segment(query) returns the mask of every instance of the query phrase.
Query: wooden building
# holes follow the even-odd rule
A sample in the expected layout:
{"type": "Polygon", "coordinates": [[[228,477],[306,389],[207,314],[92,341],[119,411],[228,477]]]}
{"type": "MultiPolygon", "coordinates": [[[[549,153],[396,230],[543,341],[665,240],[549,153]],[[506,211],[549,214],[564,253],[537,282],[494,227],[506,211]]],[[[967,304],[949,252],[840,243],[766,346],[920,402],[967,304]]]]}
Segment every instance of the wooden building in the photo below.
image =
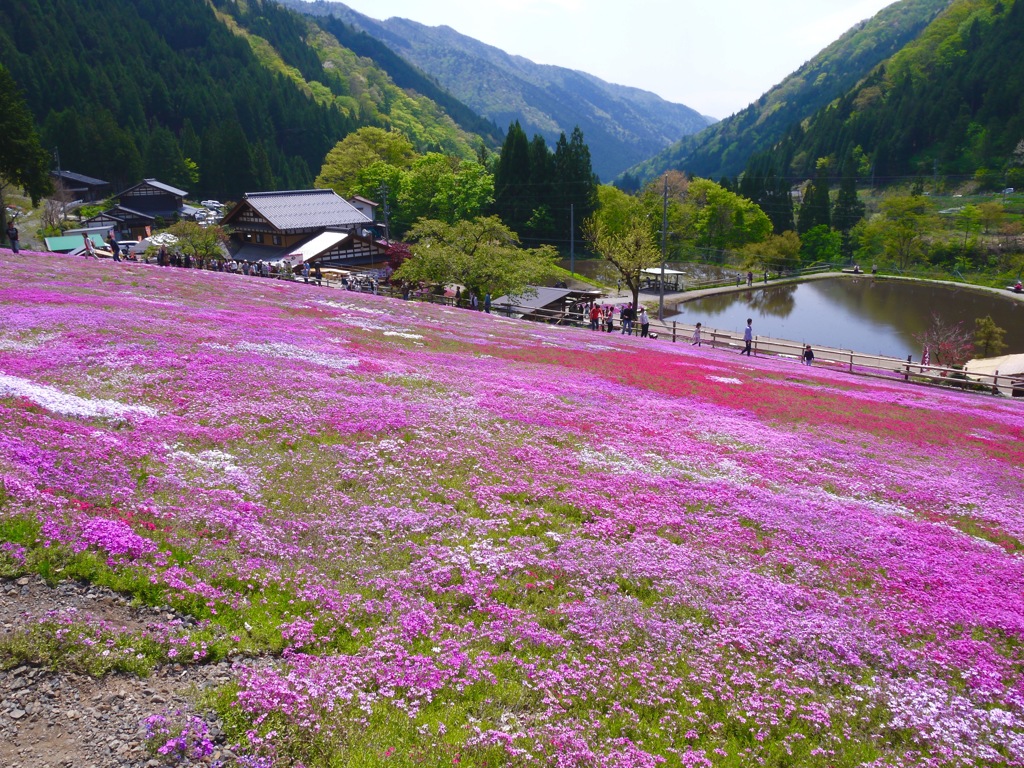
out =
{"type": "Polygon", "coordinates": [[[138,184],[125,190],[118,195],[116,205],[82,223],[89,227],[102,225],[114,230],[119,239],[132,239],[149,236],[156,229],[173,223],[194,210],[185,204],[186,192],[153,179],[146,179],[138,184]]]}
{"type": "Polygon", "coordinates": [[[330,189],[313,189],[278,192],[249,193],[222,219],[222,224],[231,230],[229,249],[234,258],[244,261],[288,262],[296,266],[305,262],[318,262],[325,266],[383,266],[389,246],[377,240],[372,215],[368,215],[330,189]]]}
{"type": "Polygon", "coordinates": [[[70,171],[51,171],[50,175],[57,186],[67,193],[69,200],[90,203],[103,200],[112,192],[112,183],[70,171]]]}

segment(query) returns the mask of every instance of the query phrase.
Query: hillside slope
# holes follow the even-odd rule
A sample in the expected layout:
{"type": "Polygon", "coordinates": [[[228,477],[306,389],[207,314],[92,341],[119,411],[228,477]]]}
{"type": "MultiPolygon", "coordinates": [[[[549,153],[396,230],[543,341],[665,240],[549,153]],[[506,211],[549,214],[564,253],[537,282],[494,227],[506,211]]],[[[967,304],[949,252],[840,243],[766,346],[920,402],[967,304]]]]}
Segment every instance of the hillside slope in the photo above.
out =
{"type": "MultiPolygon", "coordinates": [[[[485,314],[262,278],[0,251],[0,575],[5,590],[34,590],[32,574],[110,589],[157,610],[152,625],[92,622],[81,613],[15,618],[0,635],[0,667],[30,673],[79,691],[81,670],[118,671],[133,708],[152,700],[149,749],[198,763],[230,749],[245,765],[686,766],[992,766],[1024,763],[1024,439],[1020,404],[671,343],[511,320],[485,314]],[[212,671],[195,712],[148,698],[197,667],[212,671]],[[153,683],[134,680],[151,665],[159,670],[153,683]]],[[[40,713],[0,708],[3,756],[34,746],[45,731],[110,742],[105,730],[43,728],[40,713]]],[[[147,760],[137,728],[115,737],[147,760]]],[[[99,708],[78,706],[88,723],[99,708]]]]}
{"type": "Polygon", "coordinates": [[[539,65],[522,57],[513,56],[461,34],[448,27],[430,27],[399,17],[380,22],[358,13],[338,2],[285,0],[289,7],[320,16],[333,16],[374,36],[438,81],[445,88],[470,107],[504,128],[517,119],[528,135],[541,134],[551,146],[562,131],[568,136],[577,124],[582,130],[592,154],[594,169],[602,179],[610,179],[629,166],[657,152],[680,137],[704,129],[711,121],[687,106],[671,103],[649,92],[608,83],[590,75],[560,67],[539,65]]]}
{"type": "Polygon", "coordinates": [[[752,155],[766,150],[780,140],[792,126],[809,117],[833,100],[843,95],[876,66],[912,41],[952,0],[902,0],[887,7],[870,19],[856,26],[746,108],[697,134],[683,139],[652,158],[629,169],[628,174],[635,182],[644,183],[668,170],[683,170],[703,177],[715,179],[738,174],[752,155]]]}
{"type": "MultiPolygon", "coordinates": [[[[255,188],[309,187],[328,150],[345,135],[364,125],[401,128],[417,145],[472,157],[477,138],[458,126],[434,101],[398,87],[379,66],[345,48],[305,18],[267,0],[238,3],[228,0],[96,0],[87,4],[70,0],[34,0],[30,3],[0,1],[0,59],[23,89],[47,145],[58,149],[62,167],[111,181],[118,187],[150,175],[194,192],[234,198],[255,188]]],[[[484,125],[479,119],[474,123],[463,106],[461,117],[467,125],[484,125]]]]}
{"type": "Polygon", "coordinates": [[[977,180],[990,189],[1024,184],[1024,156],[1020,143],[1024,138],[1024,4],[1017,0],[958,0],[910,43],[840,99],[814,115],[801,130],[793,131],[779,152],[793,159],[793,173],[808,173],[820,156],[842,158],[857,147],[870,161],[875,181],[888,182],[912,176],[948,176],[963,180],[977,180]]]}

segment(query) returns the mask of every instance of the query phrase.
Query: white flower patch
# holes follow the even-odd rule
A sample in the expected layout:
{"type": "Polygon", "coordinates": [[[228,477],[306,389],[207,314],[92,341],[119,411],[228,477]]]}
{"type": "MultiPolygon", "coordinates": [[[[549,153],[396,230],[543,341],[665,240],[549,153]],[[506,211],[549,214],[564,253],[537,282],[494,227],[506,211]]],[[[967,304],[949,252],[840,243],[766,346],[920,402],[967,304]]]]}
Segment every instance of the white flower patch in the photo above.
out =
{"type": "Polygon", "coordinates": [[[359,360],[355,358],[341,358],[325,353],[310,350],[282,342],[255,343],[249,342],[243,342],[234,347],[215,344],[208,345],[214,348],[225,351],[241,350],[279,358],[298,360],[338,370],[347,370],[359,365],[359,360]]]}
{"type": "Polygon", "coordinates": [[[647,469],[644,464],[623,454],[611,447],[606,447],[600,450],[589,447],[585,447],[579,454],[580,464],[610,472],[629,473],[643,472],[647,469]]]}
{"type": "Polygon", "coordinates": [[[88,399],[64,392],[52,386],[38,384],[21,378],[0,373],[0,397],[24,397],[46,410],[63,415],[90,418],[96,417],[122,419],[135,415],[142,416],[157,416],[158,412],[151,407],[138,405],[133,406],[106,399],[88,399]]]}
{"type": "Polygon", "coordinates": [[[419,334],[409,333],[397,331],[385,331],[383,335],[391,337],[398,337],[408,339],[418,340],[423,338],[423,336],[419,334]]]}
{"type": "Polygon", "coordinates": [[[726,384],[743,384],[742,380],[732,377],[708,376],[708,380],[716,382],[726,384]]]}
{"type": "Polygon", "coordinates": [[[41,334],[28,341],[20,341],[13,338],[0,338],[0,351],[25,352],[35,351],[43,345],[55,338],[57,334],[41,334]]]}
{"type": "Polygon", "coordinates": [[[171,456],[175,458],[184,458],[191,462],[206,468],[227,471],[239,471],[240,469],[235,463],[236,457],[223,451],[213,449],[204,451],[198,454],[193,454],[183,450],[176,450],[171,456]]]}
{"type": "Polygon", "coordinates": [[[372,308],[363,305],[349,304],[338,302],[325,300],[317,303],[331,308],[360,313],[366,315],[390,315],[391,313],[387,310],[372,308]]]}

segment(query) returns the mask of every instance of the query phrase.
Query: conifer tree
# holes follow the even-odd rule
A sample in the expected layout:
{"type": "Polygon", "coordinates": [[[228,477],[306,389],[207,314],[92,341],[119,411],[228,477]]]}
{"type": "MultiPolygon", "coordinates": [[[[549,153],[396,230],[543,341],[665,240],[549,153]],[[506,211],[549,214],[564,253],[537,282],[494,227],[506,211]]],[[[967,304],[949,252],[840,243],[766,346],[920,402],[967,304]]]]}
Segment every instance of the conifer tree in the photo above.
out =
{"type": "Polygon", "coordinates": [[[829,183],[826,165],[820,163],[816,176],[808,185],[803,202],[800,208],[797,232],[802,235],[819,226],[831,227],[831,221],[829,183]]]}
{"type": "Polygon", "coordinates": [[[844,257],[852,257],[852,244],[850,233],[853,228],[864,216],[866,208],[864,203],[858,198],[855,175],[856,170],[852,151],[844,161],[839,191],[832,213],[832,225],[842,234],[842,253],[844,257]]]}
{"type": "Polygon", "coordinates": [[[582,235],[583,222],[592,217],[598,206],[598,180],[593,171],[589,148],[584,141],[582,130],[576,125],[568,141],[563,133],[556,144],[555,155],[556,184],[553,211],[562,246],[568,247],[570,236],[570,205],[573,209],[576,230],[573,236],[578,241],[582,235]]]}
{"type": "Polygon", "coordinates": [[[530,155],[529,142],[519,122],[516,121],[510,125],[495,172],[495,208],[502,221],[517,234],[523,231],[532,213],[531,201],[529,197],[530,169],[530,155]]]}
{"type": "Polygon", "coordinates": [[[53,188],[49,178],[50,154],[42,148],[38,134],[30,112],[13,78],[7,70],[0,66],[0,103],[3,107],[0,111],[0,232],[6,230],[6,207],[4,203],[4,191],[10,185],[20,186],[35,204],[53,188]]]}

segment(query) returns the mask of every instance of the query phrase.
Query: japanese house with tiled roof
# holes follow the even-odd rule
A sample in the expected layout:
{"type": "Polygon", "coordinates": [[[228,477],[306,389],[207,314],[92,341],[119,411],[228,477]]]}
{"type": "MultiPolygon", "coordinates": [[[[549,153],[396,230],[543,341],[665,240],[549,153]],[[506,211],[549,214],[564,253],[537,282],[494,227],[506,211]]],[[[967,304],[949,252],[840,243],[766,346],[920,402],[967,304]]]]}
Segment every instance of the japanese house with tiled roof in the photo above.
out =
{"type": "Polygon", "coordinates": [[[234,258],[245,261],[289,261],[293,263],[318,262],[326,266],[356,266],[380,264],[387,259],[388,245],[377,238],[372,215],[368,215],[330,189],[313,189],[276,192],[249,193],[223,218],[222,223],[231,232],[229,248],[234,258]]]}
{"type": "Polygon", "coordinates": [[[85,221],[85,225],[94,226],[102,225],[114,230],[120,238],[146,237],[159,227],[169,225],[182,217],[193,214],[194,210],[185,204],[186,191],[178,189],[155,179],[146,179],[138,184],[125,190],[118,195],[116,205],[85,221]]]}
{"type": "Polygon", "coordinates": [[[89,203],[104,199],[112,191],[111,183],[71,171],[64,170],[62,171],[51,171],[50,174],[56,184],[60,187],[74,200],[89,203]]]}

